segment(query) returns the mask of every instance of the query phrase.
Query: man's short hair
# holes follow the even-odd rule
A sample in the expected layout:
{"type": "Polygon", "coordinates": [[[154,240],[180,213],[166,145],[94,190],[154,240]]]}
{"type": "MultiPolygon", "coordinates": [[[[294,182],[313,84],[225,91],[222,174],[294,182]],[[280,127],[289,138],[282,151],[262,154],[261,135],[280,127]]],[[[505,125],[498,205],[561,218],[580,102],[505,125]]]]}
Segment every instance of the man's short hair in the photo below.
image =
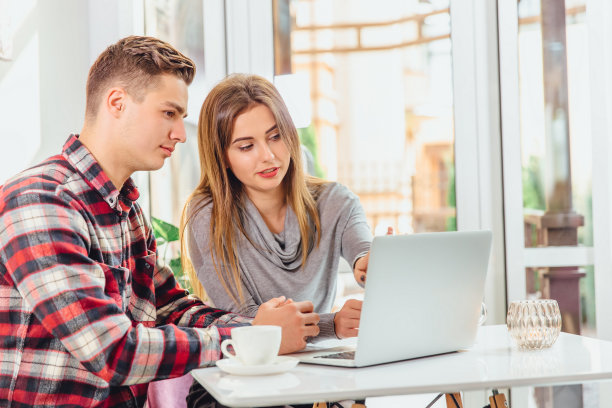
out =
{"type": "Polygon", "coordinates": [[[192,82],[195,72],[195,65],[193,61],[167,43],[154,37],[138,36],[129,36],[108,47],[96,60],[90,69],[87,82],[86,99],[86,117],[91,118],[97,114],[102,94],[112,86],[122,86],[128,94],[139,102],[143,100],[148,89],[156,84],[155,77],[162,74],[170,74],[182,79],[188,86],[192,82]]]}

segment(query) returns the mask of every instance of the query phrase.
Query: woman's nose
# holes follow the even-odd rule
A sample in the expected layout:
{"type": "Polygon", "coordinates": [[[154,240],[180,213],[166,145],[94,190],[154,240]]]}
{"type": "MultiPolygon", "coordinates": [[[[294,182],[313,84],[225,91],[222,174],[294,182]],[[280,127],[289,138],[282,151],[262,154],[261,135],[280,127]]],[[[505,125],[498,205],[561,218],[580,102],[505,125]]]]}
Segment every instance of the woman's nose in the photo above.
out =
{"type": "Polygon", "coordinates": [[[263,161],[267,161],[275,158],[275,156],[271,148],[266,143],[263,148],[261,157],[263,161]]]}

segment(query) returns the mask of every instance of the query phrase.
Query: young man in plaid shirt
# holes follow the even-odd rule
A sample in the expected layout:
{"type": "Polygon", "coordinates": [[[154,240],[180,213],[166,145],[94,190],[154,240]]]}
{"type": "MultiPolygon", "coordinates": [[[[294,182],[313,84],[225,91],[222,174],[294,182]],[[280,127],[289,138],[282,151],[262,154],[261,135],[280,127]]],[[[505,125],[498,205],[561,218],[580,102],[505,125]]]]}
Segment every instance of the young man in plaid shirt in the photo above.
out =
{"type": "Polygon", "coordinates": [[[318,318],[309,302],[286,302],[281,297],[264,304],[253,320],[209,307],[180,288],[168,268],[156,266],[156,241],[136,199],[140,195],[130,177],[134,171],[159,170],[178,144],[185,142],[184,118],[187,105],[187,87],[192,81],[195,69],[193,62],[166,43],[150,37],[127,37],[106,49],[90,69],[87,85],[87,101],[85,123],[80,135],[70,135],[61,153],[15,176],[0,187],[0,407],[93,406],[143,406],[146,398],[148,382],[181,376],[195,368],[210,365],[220,358],[220,341],[229,337],[232,327],[248,324],[275,324],[283,327],[282,352],[293,352],[305,346],[305,337],[316,335],[318,318]]]}

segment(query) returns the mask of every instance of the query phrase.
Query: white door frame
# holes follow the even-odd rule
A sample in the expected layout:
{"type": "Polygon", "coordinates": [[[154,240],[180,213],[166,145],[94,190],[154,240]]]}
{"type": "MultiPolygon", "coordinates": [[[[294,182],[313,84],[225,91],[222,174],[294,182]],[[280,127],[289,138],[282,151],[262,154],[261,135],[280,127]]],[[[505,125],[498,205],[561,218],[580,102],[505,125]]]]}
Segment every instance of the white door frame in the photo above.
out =
{"type": "Polygon", "coordinates": [[[495,2],[484,0],[467,0],[460,3],[451,3],[451,24],[455,134],[455,165],[458,230],[490,229],[493,233],[493,245],[485,289],[485,300],[489,313],[487,324],[501,324],[505,323],[506,303],[504,235],[502,183],[501,150],[497,40],[497,12],[495,2]]]}
{"type": "Polygon", "coordinates": [[[519,95],[518,50],[518,14],[517,1],[498,1],[499,53],[499,65],[501,108],[502,149],[504,197],[504,210],[506,253],[506,273],[507,295],[508,300],[524,299],[526,295],[526,287],[524,253],[523,203],[522,186],[519,95]]]}
{"type": "Polygon", "coordinates": [[[227,73],[247,73],[258,74],[272,81],[274,74],[274,49],[273,26],[273,9],[272,0],[259,0],[255,1],[245,0],[225,0],[226,26],[227,68],[227,73]]]}
{"type": "Polygon", "coordinates": [[[593,173],[592,190],[593,219],[598,221],[593,223],[594,245],[594,270],[596,305],[596,321],[598,338],[612,341],[612,321],[606,312],[612,309],[612,254],[612,187],[612,166],[609,161],[612,156],[612,79],[609,74],[612,70],[612,50],[609,39],[612,38],[612,30],[610,23],[612,16],[612,4],[607,0],[587,0],[587,24],[589,42],[591,94],[591,119],[593,155],[592,159],[593,173]]]}

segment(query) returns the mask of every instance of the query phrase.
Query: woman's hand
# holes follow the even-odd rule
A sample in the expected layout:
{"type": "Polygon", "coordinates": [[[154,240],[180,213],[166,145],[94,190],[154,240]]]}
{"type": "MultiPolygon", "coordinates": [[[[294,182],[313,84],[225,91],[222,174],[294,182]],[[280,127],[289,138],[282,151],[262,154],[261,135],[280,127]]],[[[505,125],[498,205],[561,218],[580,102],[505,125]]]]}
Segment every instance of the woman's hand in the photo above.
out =
{"type": "Polygon", "coordinates": [[[341,338],[354,337],[358,335],[358,331],[360,319],[360,315],[363,301],[354,299],[349,299],[343,306],[341,310],[337,312],[334,317],[334,322],[336,337],[341,338]]]}
{"type": "Polygon", "coordinates": [[[367,269],[369,258],[369,251],[366,255],[360,258],[355,262],[354,273],[354,277],[357,283],[362,287],[366,284],[365,283],[367,273],[367,269]]]}
{"type": "MultiPolygon", "coordinates": [[[[368,263],[369,259],[369,251],[366,255],[360,258],[355,262],[354,273],[354,277],[356,281],[362,288],[365,284],[367,272],[368,263]]],[[[394,233],[393,227],[388,227],[386,235],[393,235],[394,233]]]]}

